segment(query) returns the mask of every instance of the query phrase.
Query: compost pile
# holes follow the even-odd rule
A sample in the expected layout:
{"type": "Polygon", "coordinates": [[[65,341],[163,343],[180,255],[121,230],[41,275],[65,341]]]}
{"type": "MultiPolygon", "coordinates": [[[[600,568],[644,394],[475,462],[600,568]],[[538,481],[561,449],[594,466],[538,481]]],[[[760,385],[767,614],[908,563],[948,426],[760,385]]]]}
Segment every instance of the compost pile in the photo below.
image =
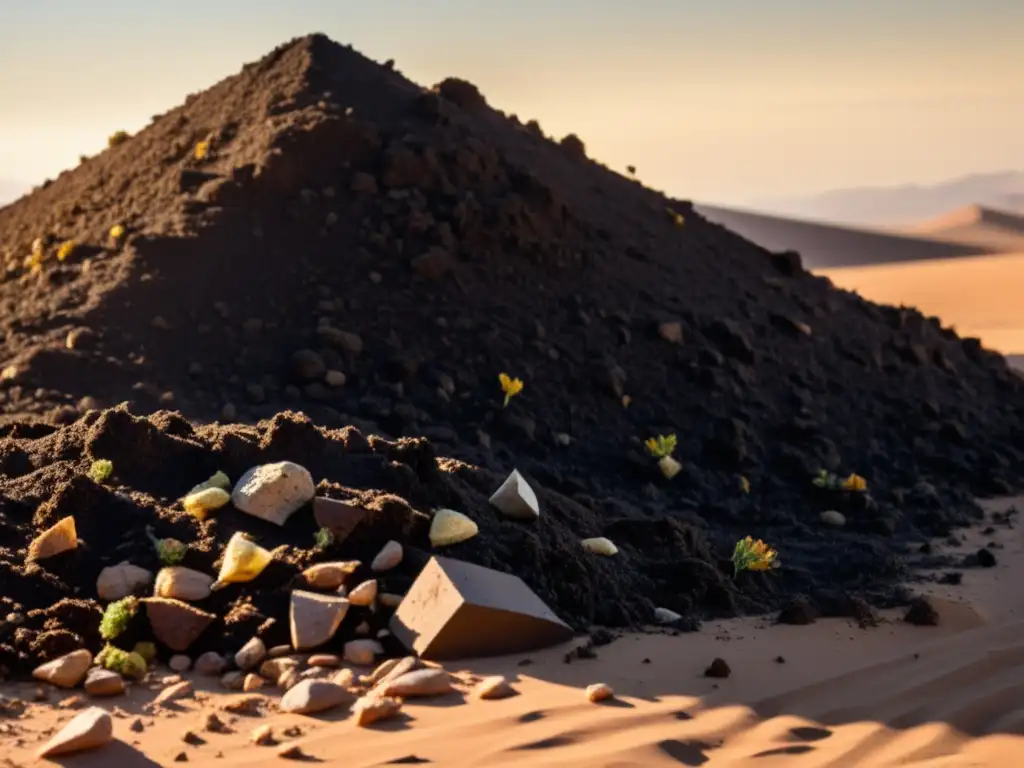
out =
{"type": "Polygon", "coordinates": [[[8,207],[0,209],[2,369],[0,394],[4,423],[0,569],[9,621],[0,628],[5,664],[16,670],[78,642],[96,643],[95,575],[121,560],[155,568],[147,525],[188,542],[193,567],[210,571],[231,534],[241,528],[286,551],[258,581],[216,593],[219,624],[208,635],[227,649],[251,631],[279,632],[293,576],[317,558],[367,557],[391,538],[413,551],[388,590],[406,587],[429,550],[423,521],[439,505],[465,512],[480,524],[480,534],[448,554],[518,574],[573,625],[648,622],[656,605],[697,618],[776,608],[802,594],[818,612],[834,614],[897,601],[921,543],[981,517],[972,497],[1009,492],[1021,477],[1023,384],[1000,357],[916,311],[873,305],[804,271],[796,254],[770,254],[672,200],[591,160],[575,135],[553,142],[538,125],[494,110],[471,83],[451,78],[428,90],[320,35],[290,42],[8,207]],[[230,509],[202,523],[183,514],[179,497],[217,470],[232,477],[271,459],[303,463],[325,489],[373,508],[416,510],[420,515],[388,514],[331,553],[314,549],[311,514],[273,531],[230,509]],[[540,491],[542,514],[535,525],[501,520],[486,499],[514,467],[540,491]],[[74,514],[82,544],[75,552],[26,566],[25,549],[34,536],[65,514],[74,514]],[[735,541],[749,533],[778,547],[783,569],[733,578],[729,557],[735,541]],[[649,437],[674,434],[681,473],[666,481],[643,446],[649,437]],[[845,491],[814,486],[818,471],[865,477],[867,490],[845,491]],[[604,535],[620,548],[612,559],[585,553],[579,540],[604,535]],[[87,477],[94,459],[112,460],[115,474],[103,485],[87,477]],[[504,372],[525,382],[505,408],[498,377],[504,372]],[[825,509],[844,514],[840,528],[822,524],[825,509]]]}

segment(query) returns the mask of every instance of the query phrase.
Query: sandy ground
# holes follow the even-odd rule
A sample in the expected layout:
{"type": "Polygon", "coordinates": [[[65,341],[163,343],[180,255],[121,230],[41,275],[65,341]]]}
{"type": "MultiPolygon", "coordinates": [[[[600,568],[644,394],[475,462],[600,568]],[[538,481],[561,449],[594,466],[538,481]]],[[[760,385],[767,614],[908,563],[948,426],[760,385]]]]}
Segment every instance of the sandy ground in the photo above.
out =
{"type": "MultiPolygon", "coordinates": [[[[767,618],[714,622],[695,634],[627,635],[599,649],[597,658],[564,663],[564,651],[581,641],[531,655],[447,665],[467,692],[479,676],[501,673],[511,679],[519,695],[500,701],[481,701],[460,693],[421,703],[407,702],[401,719],[359,729],[341,713],[310,717],[279,714],[247,718],[222,711],[231,696],[195,677],[196,697],[154,715],[143,708],[155,693],[140,685],[127,696],[95,702],[115,712],[115,743],[62,761],[67,766],[142,766],[188,764],[231,766],[281,765],[278,748],[250,744],[252,730],[269,723],[283,744],[298,743],[309,761],[355,767],[403,764],[495,766],[524,761],[536,766],[833,766],[1015,766],[1024,752],[1024,617],[1019,585],[1024,583],[1024,537],[1014,528],[1001,527],[938,545],[940,551],[969,553],[986,544],[999,558],[996,567],[964,569],[962,586],[923,585],[921,591],[934,597],[941,619],[938,627],[914,627],[901,621],[901,612],[889,612],[881,628],[861,629],[846,620],[825,620],[803,627],[773,625],[767,618]],[[583,688],[597,681],[613,686],[617,698],[599,705],[586,701],[583,688]],[[704,678],[703,669],[718,656],[733,668],[728,680],[704,678]],[[204,733],[205,716],[217,711],[232,733],[204,733]],[[199,735],[204,743],[192,746],[183,740],[187,730],[199,735]]],[[[50,689],[47,702],[34,703],[20,719],[0,719],[1,766],[34,765],[33,751],[75,712],[57,704],[70,694],[50,689]]],[[[2,691],[31,701],[37,685],[20,685],[2,691]]],[[[1014,502],[1006,499],[989,506],[1001,510],[1014,502]]]]}

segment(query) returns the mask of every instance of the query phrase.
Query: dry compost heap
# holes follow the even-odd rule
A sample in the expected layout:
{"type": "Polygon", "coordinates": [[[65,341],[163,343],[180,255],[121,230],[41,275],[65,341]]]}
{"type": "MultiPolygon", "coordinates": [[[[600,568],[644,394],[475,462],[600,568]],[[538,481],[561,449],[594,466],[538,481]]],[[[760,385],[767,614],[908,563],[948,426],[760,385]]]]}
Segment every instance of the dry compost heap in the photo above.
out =
{"type": "Polygon", "coordinates": [[[590,160],[577,137],[548,140],[538,126],[495,111],[471,84],[452,78],[429,91],[321,35],[287,44],[0,212],[0,246],[8,269],[0,293],[4,348],[0,403],[7,423],[0,449],[0,619],[0,662],[16,671],[84,641],[98,648],[95,579],[101,567],[125,560],[157,569],[145,526],[191,543],[188,565],[212,572],[221,547],[238,527],[254,533],[265,546],[291,546],[258,581],[220,591],[205,604],[221,618],[200,644],[232,651],[255,630],[281,641],[288,586],[303,563],[342,557],[369,557],[390,537],[407,542],[413,552],[383,588],[399,592],[410,584],[428,549],[423,520],[410,512],[452,506],[477,520],[481,534],[447,554],[518,573],[570,623],[625,625],[649,620],[656,605],[689,618],[765,610],[804,594],[818,611],[835,614],[896,600],[922,541],[980,517],[971,495],[1008,492],[1022,470],[1022,383],[998,356],[913,310],[875,306],[805,272],[795,254],[770,254],[665,197],[590,160]],[[385,511],[333,552],[313,550],[314,523],[307,511],[280,530],[228,509],[201,524],[185,515],[176,500],[216,470],[232,476],[270,459],[303,463],[330,493],[385,511]],[[541,491],[542,515],[536,524],[500,520],[486,498],[514,466],[541,491]],[[24,550],[36,532],[73,513],[82,543],[75,552],[25,566],[24,550]],[[732,578],[728,557],[736,539],[750,533],[779,547],[784,568],[732,578]],[[642,448],[644,438],[675,432],[683,472],[666,483],[642,448]],[[826,492],[810,482],[819,469],[866,477],[868,493],[826,492]],[[525,380],[525,390],[504,409],[496,377],[504,371],[525,380]],[[579,539],[607,535],[620,549],[612,559],[585,553],[579,539]],[[93,458],[111,459],[115,476],[104,486],[86,476],[93,458]],[[845,513],[844,527],[825,527],[818,516],[828,508],[845,513]],[[38,237],[44,249],[40,268],[24,262],[38,237]],[[262,426],[189,426],[218,419],[262,426]],[[142,420],[108,408],[126,400],[142,420]],[[61,241],[77,243],[63,261],[54,256],[61,241]],[[127,235],[114,244],[107,233],[120,223],[127,235]]]}

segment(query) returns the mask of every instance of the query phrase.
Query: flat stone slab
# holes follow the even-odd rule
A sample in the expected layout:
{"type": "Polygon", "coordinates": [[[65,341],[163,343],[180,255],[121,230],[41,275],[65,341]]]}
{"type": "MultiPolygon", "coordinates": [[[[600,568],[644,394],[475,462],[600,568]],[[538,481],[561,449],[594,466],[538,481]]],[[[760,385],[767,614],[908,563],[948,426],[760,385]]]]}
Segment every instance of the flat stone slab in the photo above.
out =
{"type": "Polygon", "coordinates": [[[530,651],[558,644],[572,638],[574,632],[518,577],[454,559],[433,556],[414,583],[391,619],[390,630],[410,650],[422,658],[442,660],[504,655],[530,651]]]}

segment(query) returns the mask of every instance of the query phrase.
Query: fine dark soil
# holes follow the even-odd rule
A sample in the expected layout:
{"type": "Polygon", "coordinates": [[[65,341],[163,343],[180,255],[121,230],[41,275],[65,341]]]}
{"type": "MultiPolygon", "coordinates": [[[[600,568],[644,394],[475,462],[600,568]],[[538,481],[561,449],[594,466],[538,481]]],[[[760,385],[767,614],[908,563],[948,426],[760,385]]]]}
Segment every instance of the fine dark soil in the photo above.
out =
{"type": "MultiPolygon", "coordinates": [[[[655,605],[677,610],[689,619],[779,608],[800,595],[814,615],[856,614],[864,605],[897,603],[921,542],[981,518],[973,497],[1010,492],[1024,472],[1024,385],[1002,358],[914,310],[875,306],[804,271],[796,254],[771,254],[697,215],[688,203],[669,199],[588,159],[579,138],[548,139],[538,126],[495,111],[472,84],[452,78],[429,90],[319,35],[292,41],[0,212],[0,249],[7,263],[0,294],[3,507],[0,516],[0,571],[11,620],[0,628],[5,664],[17,670],[82,641],[96,645],[95,573],[122,559],[155,568],[145,524],[193,543],[194,566],[210,570],[230,532],[242,526],[270,546],[291,545],[261,582],[219,593],[214,606],[226,620],[203,641],[231,649],[253,630],[280,632],[288,585],[301,564],[315,557],[366,556],[390,537],[425,550],[424,517],[387,514],[335,553],[312,553],[312,517],[307,511],[279,531],[229,511],[201,525],[172,511],[176,499],[218,468],[237,476],[259,460],[286,459],[306,464],[328,492],[392,511],[450,506],[475,517],[482,533],[451,554],[519,574],[576,627],[648,621],[655,605]],[[501,521],[485,500],[513,466],[540,488],[544,513],[536,526],[501,521]],[[33,567],[22,563],[28,540],[63,514],[75,514],[83,544],[77,552],[33,567]],[[779,547],[782,569],[733,577],[728,558],[736,539],[750,533],[779,547]],[[644,438],[675,432],[683,472],[667,483],[641,448],[644,438]],[[823,491],[810,484],[819,469],[866,477],[868,493],[823,491]],[[611,537],[621,553],[608,561],[580,551],[579,537],[611,537]],[[84,475],[94,456],[115,462],[113,485],[99,487],[84,475]],[[503,409],[499,372],[523,378],[524,391],[503,409]],[[45,242],[47,258],[36,272],[23,263],[37,237],[45,242]],[[825,508],[842,511],[847,525],[828,529],[818,518],[825,508]],[[125,243],[113,245],[106,234],[115,223],[128,228],[125,243]],[[79,244],[63,263],[54,254],[67,238],[79,244]],[[209,156],[195,160],[196,143],[209,142],[209,156]]],[[[399,577],[408,585],[422,559],[411,556],[399,577]]]]}

